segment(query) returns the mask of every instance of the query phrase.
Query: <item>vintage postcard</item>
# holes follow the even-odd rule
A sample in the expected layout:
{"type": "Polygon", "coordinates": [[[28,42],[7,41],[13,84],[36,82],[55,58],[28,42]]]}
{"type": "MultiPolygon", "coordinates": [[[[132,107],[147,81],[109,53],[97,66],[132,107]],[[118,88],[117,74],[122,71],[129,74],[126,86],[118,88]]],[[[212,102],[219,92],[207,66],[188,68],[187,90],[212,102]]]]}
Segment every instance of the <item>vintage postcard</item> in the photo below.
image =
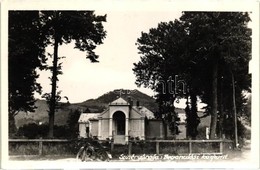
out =
{"type": "Polygon", "coordinates": [[[53,168],[72,169],[91,168],[250,168],[259,169],[259,2],[249,1],[232,2],[228,1],[121,1],[30,1],[2,0],[1,5],[1,169],[48,169],[53,168]]]}

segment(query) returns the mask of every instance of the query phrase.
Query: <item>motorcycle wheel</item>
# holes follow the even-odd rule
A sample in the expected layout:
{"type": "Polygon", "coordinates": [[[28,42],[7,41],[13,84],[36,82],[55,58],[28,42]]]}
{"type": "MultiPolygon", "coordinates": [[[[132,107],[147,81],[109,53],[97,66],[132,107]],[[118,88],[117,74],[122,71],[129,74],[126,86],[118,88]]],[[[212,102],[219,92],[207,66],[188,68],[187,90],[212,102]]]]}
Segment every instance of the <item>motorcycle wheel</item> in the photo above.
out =
{"type": "Polygon", "coordinates": [[[81,161],[83,157],[84,147],[81,147],[76,156],[77,161],[79,159],[81,159],[81,161]]]}
{"type": "Polygon", "coordinates": [[[89,157],[89,160],[91,155],[90,152],[85,148],[81,148],[77,154],[76,158],[77,160],[80,159],[83,163],[83,161],[87,161],[89,157]]]}
{"type": "Polygon", "coordinates": [[[97,153],[98,157],[98,159],[100,159],[102,161],[109,161],[109,157],[108,157],[107,153],[101,151],[97,153]]]}

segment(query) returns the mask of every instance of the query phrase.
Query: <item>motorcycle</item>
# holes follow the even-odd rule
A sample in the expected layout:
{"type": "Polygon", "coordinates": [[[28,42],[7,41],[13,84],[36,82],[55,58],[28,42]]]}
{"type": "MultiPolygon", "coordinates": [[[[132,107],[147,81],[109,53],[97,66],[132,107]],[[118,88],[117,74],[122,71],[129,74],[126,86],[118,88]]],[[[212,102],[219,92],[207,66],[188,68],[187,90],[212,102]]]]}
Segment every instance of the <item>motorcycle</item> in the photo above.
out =
{"type": "Polygon", "coordinates": [[[82,146],[79,150],[77,154],[76,159],[80,159],[82,161],[90,161],[95,160],[108,161],[113,158],[112,157],[112,156],[109,152],[109,148],[108,148],[104,146],[98,141],[94,141],[90,142],[85,142],[84,146],[82,146]]]}

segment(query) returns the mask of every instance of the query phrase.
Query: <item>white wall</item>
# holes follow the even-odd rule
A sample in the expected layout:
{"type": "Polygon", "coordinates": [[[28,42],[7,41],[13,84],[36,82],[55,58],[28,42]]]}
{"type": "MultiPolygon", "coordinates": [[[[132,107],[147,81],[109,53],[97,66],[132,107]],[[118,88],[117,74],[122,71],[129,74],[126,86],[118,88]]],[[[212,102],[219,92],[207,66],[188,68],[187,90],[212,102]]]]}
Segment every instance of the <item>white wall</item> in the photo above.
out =
{"type": "Polygon", "coordinates": [[[101,139],[105,139],[109,137],[109,119],[105,119],[101,120],[101,139]]]}
{"type": "Polygon", "coordinates": [[[79,136],[85,138],[86,136],[86,124],[84,123],[79,123],[79,136]]]}
{"type": "Polygon", "coordinates": [[[98,136],[98,121],[91,121],[91,128],[90,132],[92,136],[98,136]]]}
{"type": "Polygon", "coordinates": [[[130,129],[129,127],[130,132],[129,136],[132,137],[137,137],[141,138],[141,120],[139,119],[131,119],[130,122],[130,129]]]}

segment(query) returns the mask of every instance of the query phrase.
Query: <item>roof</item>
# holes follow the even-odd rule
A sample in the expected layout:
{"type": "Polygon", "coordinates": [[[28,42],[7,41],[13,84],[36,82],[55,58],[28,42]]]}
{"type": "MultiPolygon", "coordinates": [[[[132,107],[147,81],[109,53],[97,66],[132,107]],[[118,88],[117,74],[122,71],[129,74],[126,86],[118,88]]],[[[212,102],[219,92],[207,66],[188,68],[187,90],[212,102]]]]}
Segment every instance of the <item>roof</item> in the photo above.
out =
{"type": "Polygon", "coordinates": [[[129,105],[129,103],[122,98],[120,96],[119,98],[110,103],[110,105],[129,105]]]}
{"type": "Polygon", "coordinates": [[[133,108],[146,117],[148,118],[146,119],[154,119],[155,117],[154,118],[154,113],[145,107],[141,106],[133,106],[133,108]]]}
{"type": "Polygon", "coordinates": [[[84,122],[88,122],[90,120],[97,120],[99,115],[99,113],[82,113],[80,116],[79,120],[77,121],[80,123],[84,122]]]}

